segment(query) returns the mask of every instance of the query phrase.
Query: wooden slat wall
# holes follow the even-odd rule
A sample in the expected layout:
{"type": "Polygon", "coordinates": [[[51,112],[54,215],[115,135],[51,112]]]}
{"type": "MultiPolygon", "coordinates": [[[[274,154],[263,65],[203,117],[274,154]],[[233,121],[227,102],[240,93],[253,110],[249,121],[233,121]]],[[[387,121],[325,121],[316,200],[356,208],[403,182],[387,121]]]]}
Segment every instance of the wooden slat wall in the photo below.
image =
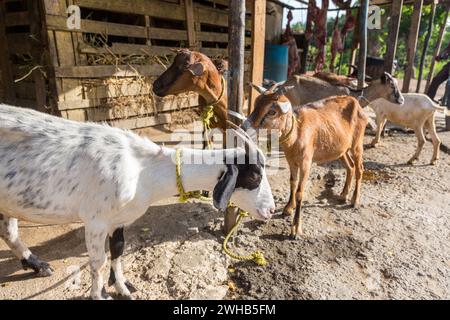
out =
{"type": "MultiPolygon", "coordinates": [[[[46,59],[51,66],[48,74],[51,96],[57,96],[54,103],[62,117],[82,121],[109,121],[113,124],[130,129],[144,126],[163,124],[170,120],[171,111],[198,105],[198,98],[196,94],[191,94],[185,97],[156,100],[154,108],[158,113],[139,114],[133,106],[124,112],[128,118],[118,120],[118,114],[111,105],[117,97],[139,98],[150,93],[150,84],[143,89],[132,79],[138,75],[150,80],[162,73],[164,69],[160,64],[144,65],[90,65],[92,56],[107,55],[126,56],[137,55],[160,56],[173,56],[174,43],[200,51],[212,57],[227,57],[228,29],[228,0],[207,1],[212,5],[194,0],[177,0],[171,1],[147,0],[21,0],[30,3],[34,1],[42,6],[42,11],[35,8],[33,12],[14,12],[6,13],[3,25],[9,27],[28,25],[32,27],[34,32],[38,32],[38,26],[33,24],[39,14],[45,28],[42,37],[46,43],[46,59]],[[66,7],[72,4],[80,6],[83,14],[80,30],[68,30],[66,7]],[[87,35],[104,34],[108,35],[110,47],[93,47],[83,40],[87,35]],[[107,79],[130,79],[120,90],[120,96],[115,90],[114,86],[108,83],[107,79]],[[137,17],[142,20],[128,22],[126,17],[137,17]],[[85,84],[96,81],[98,85],[92,87],[85,84]],[[103,19],[100,15],[106,13],[109,18],[103,19]],[[92,11],[94,15],[85,16],[92,11]]],[[[45,90],[41,77],[36,73],[19,84],[11,86],[11,91],[24,106],[29,106],[38,101],[39,107],[43,105],[42,94],[45,90]]],[[[9,51],[14,54],[36,53],[36,46],[32,45],[29,33],[5,34],[5,41],[9,46],[9,51]]],[[[20,77],[24,72],[14,65],[11,69],[11,78],[20,77]]],[[[250,14],[246,21],[246,29],[250,32],[252,27],[250,14]]],[[[252,40],[248,33],[246,40],[247,49],[251,46],[252,40]]],[[[248,13],[253,10],[252,1],[248,1],[247,7],[248,13]]],[[[251,51],[246,51],[246,62],[251,60],[251,51]]],[[[2,71],[2,82],[9,75],[2,71]]],[[[4,50],[0,49],[0,64],[4,50]]],[[[0,20],[0,32],[2,24],[0,20]]],[[[248,64],[246,70],[250,69],[248,64]]]]}

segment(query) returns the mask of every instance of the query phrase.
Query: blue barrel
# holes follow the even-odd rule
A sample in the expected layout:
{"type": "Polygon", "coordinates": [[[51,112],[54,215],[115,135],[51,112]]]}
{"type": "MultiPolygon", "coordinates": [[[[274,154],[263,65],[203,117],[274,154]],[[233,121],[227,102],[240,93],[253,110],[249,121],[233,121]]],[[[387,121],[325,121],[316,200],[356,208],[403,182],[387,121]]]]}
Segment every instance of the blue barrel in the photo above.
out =
{"type": "Polygon", "coordinates": [[[288,65],[288,45],[275,45],[266,43],[265,48],[264,69],[263,78],[273,80],[277,82],[285,81],[287,79],[288,65]]]}

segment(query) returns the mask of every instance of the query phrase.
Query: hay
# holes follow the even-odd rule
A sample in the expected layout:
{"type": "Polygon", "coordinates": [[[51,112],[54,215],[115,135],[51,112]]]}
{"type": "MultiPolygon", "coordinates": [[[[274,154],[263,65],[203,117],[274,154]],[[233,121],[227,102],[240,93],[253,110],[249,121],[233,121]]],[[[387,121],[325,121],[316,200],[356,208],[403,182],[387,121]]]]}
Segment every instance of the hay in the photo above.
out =
{"type": "MultiPolygon", "coordinates": [[[[99,97],[103,100],[101,108],[108,108],[113,118],[126,118],[138,116],[158,115],[157,105],[161,98],[157,97],[153,94],[152,85],[156,77],[150,77],[142,76],[137,69],[132,66],[157,64],[162,65],[165,70],[171,62],[168,55],[154,56],[142,49],[142,54],[124,55],[117,55],[108,47],[108,34],[84,34],[83,36],[86,43],[95,48],[103,48],[102,52],[87,55],[88,65],[111,65],[115,66],[119,72],[119,65],[126,65],[134,71],[135,75],[128,77],[113,77],[105,79],[97,79],[83,80],[83,86],[87,95],[94,93],[92,98],[97,98],[95,93],[103,91],[107,98],[99,97]],[[128,88],[133,88],[132,93],[128,88]]],[[[167,125],[171,128],[175,125],[186,126],[199,118],[198,112],[192,109],[182,109],[181,106],[185,100],[189,105],[189,99],[190,93],[174,96],[172,105],[176,106],[175,110],[171,111],[172,122],[167,125]]]]}

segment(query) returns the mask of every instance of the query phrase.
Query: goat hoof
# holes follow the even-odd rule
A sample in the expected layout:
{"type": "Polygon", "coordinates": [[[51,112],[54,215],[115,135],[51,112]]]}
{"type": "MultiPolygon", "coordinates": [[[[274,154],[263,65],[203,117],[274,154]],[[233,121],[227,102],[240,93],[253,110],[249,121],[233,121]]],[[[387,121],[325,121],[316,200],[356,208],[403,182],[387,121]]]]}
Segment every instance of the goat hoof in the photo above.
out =
{"type": "Polygon", "coordinates": [[[132,296],[130,295],[126,295],[120,294],[119,296],[121,300],[134,300],[132,296]]]}
{"type": "Polygon", "coordinates": [[[294,210],[293,208],[284,208],[283,213],[284,216],[291,216],[293,214],[294,210]]]}
{"type": "Polygon", "coordinates": [[[125,285],[130,292],[130,293],[134,293],[138,291],[136,287],[130,282],[127,279],[125,282],[125,285]]]}
{"type": "Polygon", "coordinates": [[[33,269],[37,276],[42,277],[47,277],[52,275],[54,271],[47,262],[42,261],[38,259],[35,255],[31,254],[28,258],[29,259],[22,259],[21,262],[24,269],[24,270],[33,269]]]}
{"type": "Polygon", "coordinates": [[[342,203],[346,203],[348,201],[348,197],[347,195],[343,196],[345,195],[339,195],[337,198],[338,201],[342,203]]]}
{"type": "Polygon", "coordinates": [[[437,161],[438,160],[433,160],[430,162],[430,166],[431,164],[432,166],[436,165],[437,161]]]}
{"type": "Polygon", "coordinates": [[[410,159],[407,163],[407,165],[413,165],[413,164],[416,159],[410,159]]]}
{"type": "Polygon", "coordinates": [[[360,207],[360,203],[358,202],[354,202],[356,203],[352,203],[352,207],[355,209],[359,209],[360,207]]]}
{"type": "Polygon", "coordinates": [[[106,291],[104,287],[102,289],[101,295],[101,299],[104,300],[113,300],[113,299],[106,291]]]}

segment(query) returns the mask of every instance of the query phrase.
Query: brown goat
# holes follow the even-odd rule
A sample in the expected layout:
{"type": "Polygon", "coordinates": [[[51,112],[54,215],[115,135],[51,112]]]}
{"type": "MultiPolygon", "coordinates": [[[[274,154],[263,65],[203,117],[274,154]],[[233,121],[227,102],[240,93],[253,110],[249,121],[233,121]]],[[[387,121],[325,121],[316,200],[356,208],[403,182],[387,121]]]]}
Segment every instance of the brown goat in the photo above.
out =
{"type": "Polygon", "coordinates": [[[227,69],[227,62],[221,59],[212,61],[204,54],[186,49],[181,49],[176,51],[177,53],[171,66],[162,74],[157,78],[153,84],[153,90],[156,95],[163,97],[170,95],[174,95],[190,91],[197,92],[200,96],[200,106],[203,110],[204,106],[213,105],[215,117],[212,119],[211,128],[217,127],[225,130],[227,126],[226,120],[228,119],[227,108],[227,93],[226,82],[223,78],[223,74],[227,69]]]}
{"type": "Polygon", "coordinates": [[[287,87],[276,90],[270,89],[256,98],[254,110],[243,125],[244,130],[252,127],[256,129],[262,128],[280,131],[280,144],[286,156],[290,169],[290,198],[282,213],[291,216],[295,208],[295,214],[292,225],[291,236],[295,238],[302,233],[302,221],[301,210],[303,198],[312,163],[324,163],[340,159],[346,169],[347,174],[344,188],[340,196],[343,201],[347,201],[352,182],[353,175],[356,174],[356,185],[351,202],[354,207],[358,207],[360,200],[360,193],[363,170],[363,138],[368,119],[357,99],[349,96],[334,96],[298,107],[292,108],[291,104],[285,95],[287,87]]]}

